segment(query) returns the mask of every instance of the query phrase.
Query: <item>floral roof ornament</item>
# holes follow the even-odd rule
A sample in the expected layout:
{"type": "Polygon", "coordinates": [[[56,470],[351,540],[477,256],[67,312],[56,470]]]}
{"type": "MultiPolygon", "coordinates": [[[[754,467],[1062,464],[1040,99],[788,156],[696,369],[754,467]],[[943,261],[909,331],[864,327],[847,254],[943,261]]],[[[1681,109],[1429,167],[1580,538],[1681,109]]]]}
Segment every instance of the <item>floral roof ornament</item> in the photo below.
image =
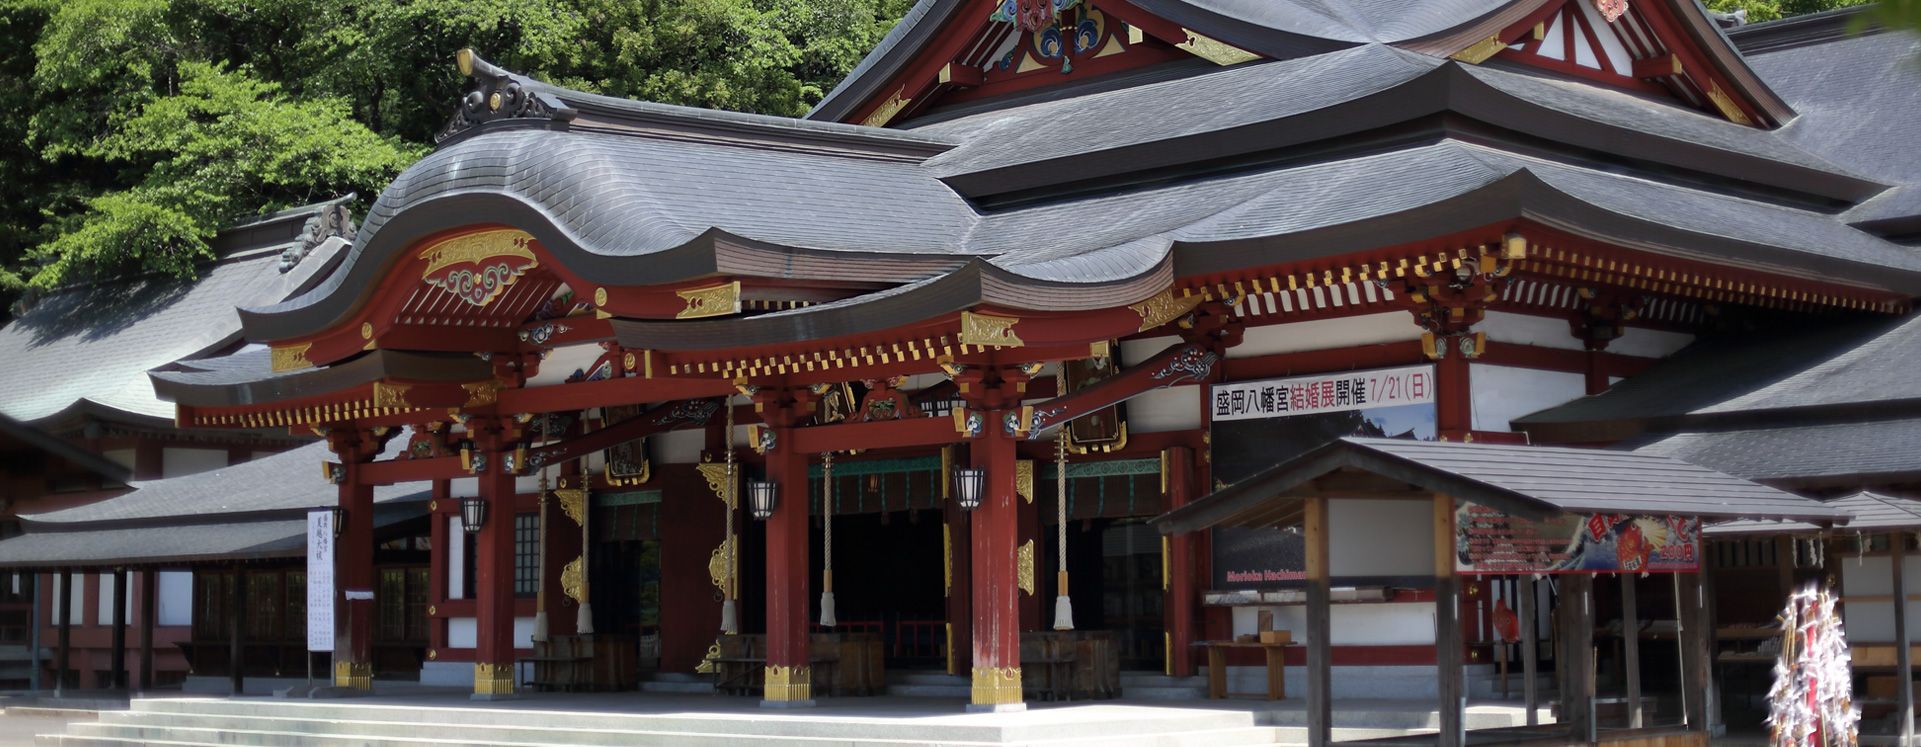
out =
{"type": "Polygon", "coordinates": [[[1626,11],[1628,7],[1627,0],[1595,0],[1595,6],[1607,22],[1612,23],[1618,20],[1626,11]]]}
{"type": "Polygon", "coordinates": [[[1034,32],[1054,25],[1063,11],[1080,4],[1081,0],[1003,0],[990,17],[991,21],[1014,23],[1019,29],[1029,32],[1034,32]]]}

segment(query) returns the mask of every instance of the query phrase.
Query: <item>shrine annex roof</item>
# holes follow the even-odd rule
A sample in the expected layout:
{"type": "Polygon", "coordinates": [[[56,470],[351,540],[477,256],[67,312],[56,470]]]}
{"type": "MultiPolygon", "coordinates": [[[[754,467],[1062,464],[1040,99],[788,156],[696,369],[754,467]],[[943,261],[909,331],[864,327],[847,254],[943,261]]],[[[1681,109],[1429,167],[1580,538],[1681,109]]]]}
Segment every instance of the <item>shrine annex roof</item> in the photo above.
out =
{"type": "Polygon", "coordinates": [[[214,240],[221,259],[201,268],[195,281],[153,276],[106,279],[53,291],[0,329],[0,413],[22,421],[59,426],[81,415],[172,427],[174,404],[156,398],[146,371],[182,359],[212,353],[239,343],[242,329],[234,307],[277,302],[310,288],[335,267],[353,232],[342,201],[335,201],[286,211],[227,229],[214,240]]]}
{"type": "MultiPolygon", "coordinates": [[[[1849,513],[1851,517],[1842,531],[1866,533],[1917,529],[1921,527],[1921,501],[1865,491],[1826,501],[1826,506],[1849,513]]],[[[1743,519],[1714,524],[1704,528],[1703,533],[1712,536],[1734,536],[1754,534],[1770,535],[1823,532],[1828,530],[1809,523],[1743,519]]]]}

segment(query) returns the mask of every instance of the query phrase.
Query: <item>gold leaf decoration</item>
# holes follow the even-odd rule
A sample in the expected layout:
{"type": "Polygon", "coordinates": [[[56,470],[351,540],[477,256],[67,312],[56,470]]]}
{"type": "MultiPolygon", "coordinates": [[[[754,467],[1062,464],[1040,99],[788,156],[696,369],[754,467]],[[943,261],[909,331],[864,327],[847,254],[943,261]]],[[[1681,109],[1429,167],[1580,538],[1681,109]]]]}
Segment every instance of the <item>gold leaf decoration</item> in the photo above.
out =
{"type": "Polygon", "coordinates": [[[731,509],[735,508],[734,491],[730,490],[726,464],[708,462],[697,465],[697,470],[705,479],[710,490],[731,509]]]}
{"type": "Polygon", "coordinates": [[[770,701],[806,701],[811,699],[811,668],[805,665],[791,666],[768,665],[765,670],[764,691],[764,699],[770,701]]]}
{"type": "Polygon", "coordinates": [[[1002,705],[1022,702],[1022,673],[1020,667],[974,667],[972,671],[971,696],[973,705],[1002,705]]]}
{"type": "Polygon", "coordinates": [[[499,386],[496,381],[488,381],[467,383],[462,385],[469,395],[465,407],[479,407],[495,404],[498,400],[499,386]]]}
{"type": "Polygon", "coordinates": [[[1020,322],[1020,318],[979,314],[963,311],[961,320],[960,343],[970,345],[1010,347],[1019,347],[1025,344],[1014,331],[1014,326],[1020,322]]]}
{"type": "Polygon", "coordinates": [[[953,547],[951,526],[944,522],[942,526],[943,560],[943,582],[944,596],[951,597],[953,582],[953,547]]]}
{"type": "Polygon", "coordinates": [[[584,555],[577,557],[563,567],[560,577],[560,582],[563,592],[568,597],[578,602],[583,601],[585,580],[584,555]]]}
{"type": "Polygon", "coordinates": [[[712,674],[715,670],[715,661],[721,654],[720,646],[717,639],[715,643],[711,644],[700,663],[696,667],[696,673],[707,674],[712,674]]]}
{"type": "Polygon", "coordinates": [[[584,524],[588,494],[585,489],[559,489],[553,491],[553,495],[564,513],[577,524],[584,524]]]}
{"type": "Polygon", "coordinates": [[[737,559],[737,551],[733,538],[729,537],[711,552],[708,567],[711,582],[716,588],[721,589],[726,596],[731,597],[733,589],[730,584],[729,570],[737,559]]]}
{"type": "Polygon", "coordinates": [[[1029,539],[1018,548],[1017,557],[1017,586],[1028,595],[1033,597],[1036,593],[1035,570],[1035,547],[1033,539],[1029,539]]]}
{"type": "Polygon", "coordinates": [[[729,315],[739,313],[741,289],[739,281],[709,287],[676,291],[676,295],[684,301],[685,307],[675,315],[677,319],[690,319],[729,315]]]}
{"type": "Polygon", "coordinates": [[[313,343],[302,343],[297,345],[281,346],[276,346],[271,349],[271,367],[274,372],[281,372],[315,367],[308,355],[313,343]]]}
{"type": "Polygon", "coordinates": [[[1016,479],[1015,488],[1018,495],[1031,505],[1035,500],[1035,462],[1031,460],[1016,460],[1016,479]]]}
{"type": "Polygon", "coordinates": [[[1196,56],[1222,66],[1230,66],[1260,59],[1259,55],[1184,28],[1189,40],[1175,45],[1196,56]]]}
{"type": "Polygon", "coordinates": [[[1159,327],[1188,313],[1196,307],[1204,300],[1204,296],[1198,293],[1186,296],[1176,296],[1172,289],[1167,289],[1144,301],[1128,306],[1142,319],[1138,331],[1143,332],[1159,327]]]}
{"type": "Polygon", "coordinates": [[[385,382],[377,381],[373,383],[372,406],[378,408],[393,408],[410,409],[411,405],[407,398],[410,387],[406,385],[389,384],[385,382]]]}
{"type": "Polygon", "coordinates": [[[1490,36],[1452,55],[1452,59],[1470,64],[1478,64],[1492,57],[1507,47],[1498,36],[1490,36]]]}
{"type": "Polygon", "coordinates": [[[909,105],[913,99],[904,96],[905,88],[898,90],[886,101],[863,121],[863,125],[873,127],[884,126],[909,105]]]}

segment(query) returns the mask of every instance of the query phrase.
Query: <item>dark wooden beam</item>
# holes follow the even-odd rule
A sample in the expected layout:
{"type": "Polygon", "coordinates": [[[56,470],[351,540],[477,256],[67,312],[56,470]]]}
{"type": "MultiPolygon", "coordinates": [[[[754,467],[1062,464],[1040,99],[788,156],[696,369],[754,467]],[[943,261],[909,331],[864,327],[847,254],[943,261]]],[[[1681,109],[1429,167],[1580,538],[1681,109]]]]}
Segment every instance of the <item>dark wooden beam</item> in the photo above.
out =
{"type": "Polygon", "coordinates": [[[1644,726],[1640,661],[1640,645],[1637,591],[1637,574],[1625,573],[1620,576],[1621,594],[1624,671],[1629,728],[1639,729],[1644,726]]]}
{"type": "Polygon", "coordinates": [[[1897,532],[1889,536],[1892,587],[1896,644],[1897,695],[1899,706],[1899,746],[1908,747],[1912,744],[1914,733],[1913,675],[1910,647],[1911,640],[1906,617],[1907,597],[1903,566],[1907,552],[1907,535],[1897,532]]]}
{"type": "Polygon", "coordinates": [[[1527,709],[1526,726],[1538,726],[1539,693],[1538,682],[1538,622],[1537,599],[1538,590],[1535,577],[1531,574],[1523,574],[1519,581],[1519,609],[1524,701],[1527,709]]]}
{"type": "Polygon", "coordinates": [[[246,574],[240,566],[234,566],[228,596],[230,606],[229,681],[232,695],[237,697],[244,694],[244,652],[242,641],[244,632],[246,596],[246,574]]]}
{"type": "Polygon", "coordinates": [[[1436,743],[1439,747],[1464,747],[1465,737],[1464,644],[1460,619],[1459,582],[1455,566],[1455,501],[1447,494],[1435,494],[1432,499],[1435,594],[1435,639],[1438,686],[1439,730],[1436,743]]]}
{"type": "Polygon", "coordinates": [[[60,623],[58,630],[55,669],[55,687],[56,697],[64,692],[66,675],[71,663],[72,607],[73,586],[77,578],[71,570],[62,570],[60,578],[60,592],[57,596],[55,612],[59,617],[60,623]]]}
{"type": "Polygon", "coordinates": [[[127,671],[125,663],[127,650],[127,622],[128,572],[123,568],[115,568],[111,575],[114,584],[111,611],[113,618],[111,633],[109,672],[110,686],[115,689],[124,690],[127,685],[127,671]]]}
{"type": "Polygon", "coordinates": [[[1332,743],[1331,645],[1331,600],[1328,525],[1328,498],[1316,497],[1305,500],[1305,514],[1307,597],[1306,618],[1308,698],[1307,711],[1309,747],[1325,747],[1332,743]]]}
{"type": "Polygon", "coordinates": [[[1592,575],[1578,573],[1561,576],[1558,607],[1561,623],[1562,647],[1557,669],[1564,669],[1561,711],[1560,715],[1570,739],[1579,744],[1592,744],[1596,741],[1595,694],[1595,671],[1593,659],[1593,638],[1592,575]]]}
{"type": "Polygon", "coordinates": [[[139,661],[138,688],[143,693],[152,689],[154,685],[154,638],[159,600],[157,582],[160,571],[151,567],[141,572],[141,643],[139,661]]]}

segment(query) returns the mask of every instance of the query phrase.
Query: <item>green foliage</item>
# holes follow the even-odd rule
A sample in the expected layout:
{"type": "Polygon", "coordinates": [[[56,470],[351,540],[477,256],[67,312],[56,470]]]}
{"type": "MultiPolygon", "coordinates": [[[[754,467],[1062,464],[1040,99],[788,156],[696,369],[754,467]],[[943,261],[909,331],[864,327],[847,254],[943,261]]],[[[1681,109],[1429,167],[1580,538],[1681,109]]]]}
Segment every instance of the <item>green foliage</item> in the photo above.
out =
{"type": "Polygon", "coordinates": [[[1721,12],[1747,11],[1747,22],[1756,23],[1793,16],[1825,11],[1843,7],[1865,4],[1874,0],[1707,0],[1706,4],[1709,9],[1721,12]]]}
{"type": "Polygon", "coordinates": [[[861,58],[911,5],[911,0],[464,0],[460,2],[309,0],[0,0],[0,169],[0,289],[47,288],[104,272],[157,271],[187,275],[212,254],[208,243],[219,228],[243,217],[354,191],[368,199],[420,154],[449,115],[463,83],[451,61],[464,46],[513,71],[592,92],[671,103],[788,115],[804,114],[861,58]]]}

